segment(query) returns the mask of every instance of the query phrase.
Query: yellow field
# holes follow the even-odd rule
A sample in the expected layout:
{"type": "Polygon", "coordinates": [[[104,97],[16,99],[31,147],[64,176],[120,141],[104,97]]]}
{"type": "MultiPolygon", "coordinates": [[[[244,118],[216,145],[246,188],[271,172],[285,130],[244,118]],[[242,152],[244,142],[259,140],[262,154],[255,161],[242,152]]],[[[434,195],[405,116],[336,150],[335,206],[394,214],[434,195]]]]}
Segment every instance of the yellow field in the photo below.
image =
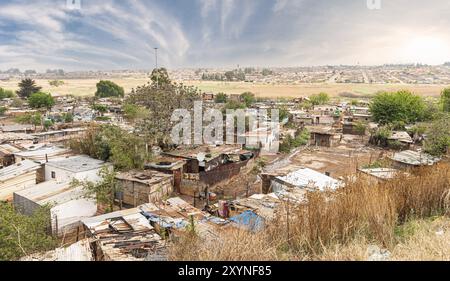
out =
{"type": "MultiPolygon", "coordinates": [[[[350,93],[364,95],[374,94],[379,91],[393,91],[403,89],[407,89],[424,96],[438,96],[443,89],[449,85],[422,85],[388,84],[384,85],[378,84],[304,84],[292,85],[233,82],[190,81],[184,83],[187,85],[197,86],[200,90],[207,92],[223,92],[229,94],[240,94],[247,91],[253,92],[259,97],[271,98],[294,97],[308,96],[314,94],[325,92],[333,96],[337,96],[341,93],[350,93]]],[[[101,79],[72,79],[68,80],[64,80],[65,84],[59,87],[51,87],[48,80],[36,80],[37,84],[42,87],[44,92],[49,92],[55,96],[60,95],[91,96],[95,94],[96,88],[96,83],[101,79]]],[[[108,79],[114,82],[125,88],[126,93],[130,92],[132,88],[146,84],[150,79],[143,77],[132,78],[108,79]]],[[[12,81],[0,81],[0,87],[7,89],[17,90],[18,81],[12,81]]]]}

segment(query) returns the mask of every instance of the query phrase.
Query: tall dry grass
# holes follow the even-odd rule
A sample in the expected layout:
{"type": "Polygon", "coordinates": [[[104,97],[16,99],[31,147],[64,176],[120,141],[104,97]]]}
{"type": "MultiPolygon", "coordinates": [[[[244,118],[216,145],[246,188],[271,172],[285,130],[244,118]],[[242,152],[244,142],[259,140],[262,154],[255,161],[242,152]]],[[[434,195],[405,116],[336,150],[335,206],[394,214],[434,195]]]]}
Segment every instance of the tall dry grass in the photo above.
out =
{"type": "Polygon", "coordinates": [[[401,175],[390,181],[374,184],[362,179],[358,179],[346,183],[346,187],[336,192],[317,193],[308,193],[308,204],[297,206],[286,204],[278,211],[276,219],[269,223],[265,230],[257,234],[253,234],[240,230],[233,230],[222,233],[218,239],[213,241],[203,241],[198,237],[190,235],[182,237],[171,246],[170,258],[174,260],[213,260],[234,261],[249,260],[253,261],[266,260],[318,260],[331,255],[340,249],[346,249],[346,257],[350,259],[352,246],[355,260],[360,259],[363,254],[362,247],[356,246],[372,243],[391,249],[399,242],[396,233],[397,227],[413,219],[421,219],[445,214],[448,210],[450,199],[450,166],[447,162],[432,167],[426,167],[414,171],[409,176],[401,175]]]}

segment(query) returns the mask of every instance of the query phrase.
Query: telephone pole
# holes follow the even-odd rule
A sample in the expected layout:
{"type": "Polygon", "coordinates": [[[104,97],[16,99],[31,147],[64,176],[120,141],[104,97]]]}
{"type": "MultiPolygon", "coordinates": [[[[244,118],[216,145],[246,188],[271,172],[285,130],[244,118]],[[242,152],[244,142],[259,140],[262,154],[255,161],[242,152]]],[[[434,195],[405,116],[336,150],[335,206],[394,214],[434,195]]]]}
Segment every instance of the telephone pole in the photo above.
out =
{"type": "Polygon", "coordinates": [[[158,48],[156,47],[154,48],[155,52],[155,68],[157,71],[158,67],[158,48]]]}

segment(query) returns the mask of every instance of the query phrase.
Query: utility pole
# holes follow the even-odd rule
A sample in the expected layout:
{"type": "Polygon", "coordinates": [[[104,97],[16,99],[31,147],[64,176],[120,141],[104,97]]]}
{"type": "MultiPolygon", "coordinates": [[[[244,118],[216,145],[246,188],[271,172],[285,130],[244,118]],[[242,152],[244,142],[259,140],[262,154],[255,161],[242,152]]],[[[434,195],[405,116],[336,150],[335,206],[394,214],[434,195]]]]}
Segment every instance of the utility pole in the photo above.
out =
{"type": "Polygon", "coordinates": [[[155,68],[157,71],[158,67],[158,48],[156,47],[154,48],[155,52],[155,68]]]}

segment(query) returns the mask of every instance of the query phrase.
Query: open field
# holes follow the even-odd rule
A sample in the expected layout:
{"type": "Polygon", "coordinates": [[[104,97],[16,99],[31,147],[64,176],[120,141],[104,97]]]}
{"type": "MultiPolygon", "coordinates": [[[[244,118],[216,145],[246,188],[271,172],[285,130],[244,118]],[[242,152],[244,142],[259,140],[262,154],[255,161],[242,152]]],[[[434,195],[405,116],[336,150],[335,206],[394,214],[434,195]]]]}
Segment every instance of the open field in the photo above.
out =
{"type": "MultiPolygon", "coordinates": [[[[229,94],[240,94],[247,91],[255,93],[258,97],[265,98],[289,98],[307,96],[318,93],[325,92],[333,96],[337,96],[341,93],[351,93],[361,95],[367,95],[374,94],[379,91],[394,91],[402,89],[410,90],[418,94],[429,97],[434,97],[439,95],[443,88],[450,85],[434,85],[390,84],[300,84],[296,85],[278,84],[247,83],[243,82],[222,82],[200,81],[188,81],[183,84],[197,86],[201,90],[207,92],[223,92],[229,94]]],[[[54,95],[66,95],[71,94],[77,96],[93,96],[96,90],[96,83],[101,79],[71,79],[64,80],[65,84],[59,87],[51,87],[48,80],[36,80],[37,84],[42,87],[44,91],[52,93],[54,95]]],[[[147,83],[149,79],[145,77],[136,77],[134,78],[116,78],[108,79],[124,87],[127,94],[133,88],[147,83]]],[[[0,87],[15,90],[17,89],[18,80],[13,80],[9,81],[0,81],[0,87]]]]}

